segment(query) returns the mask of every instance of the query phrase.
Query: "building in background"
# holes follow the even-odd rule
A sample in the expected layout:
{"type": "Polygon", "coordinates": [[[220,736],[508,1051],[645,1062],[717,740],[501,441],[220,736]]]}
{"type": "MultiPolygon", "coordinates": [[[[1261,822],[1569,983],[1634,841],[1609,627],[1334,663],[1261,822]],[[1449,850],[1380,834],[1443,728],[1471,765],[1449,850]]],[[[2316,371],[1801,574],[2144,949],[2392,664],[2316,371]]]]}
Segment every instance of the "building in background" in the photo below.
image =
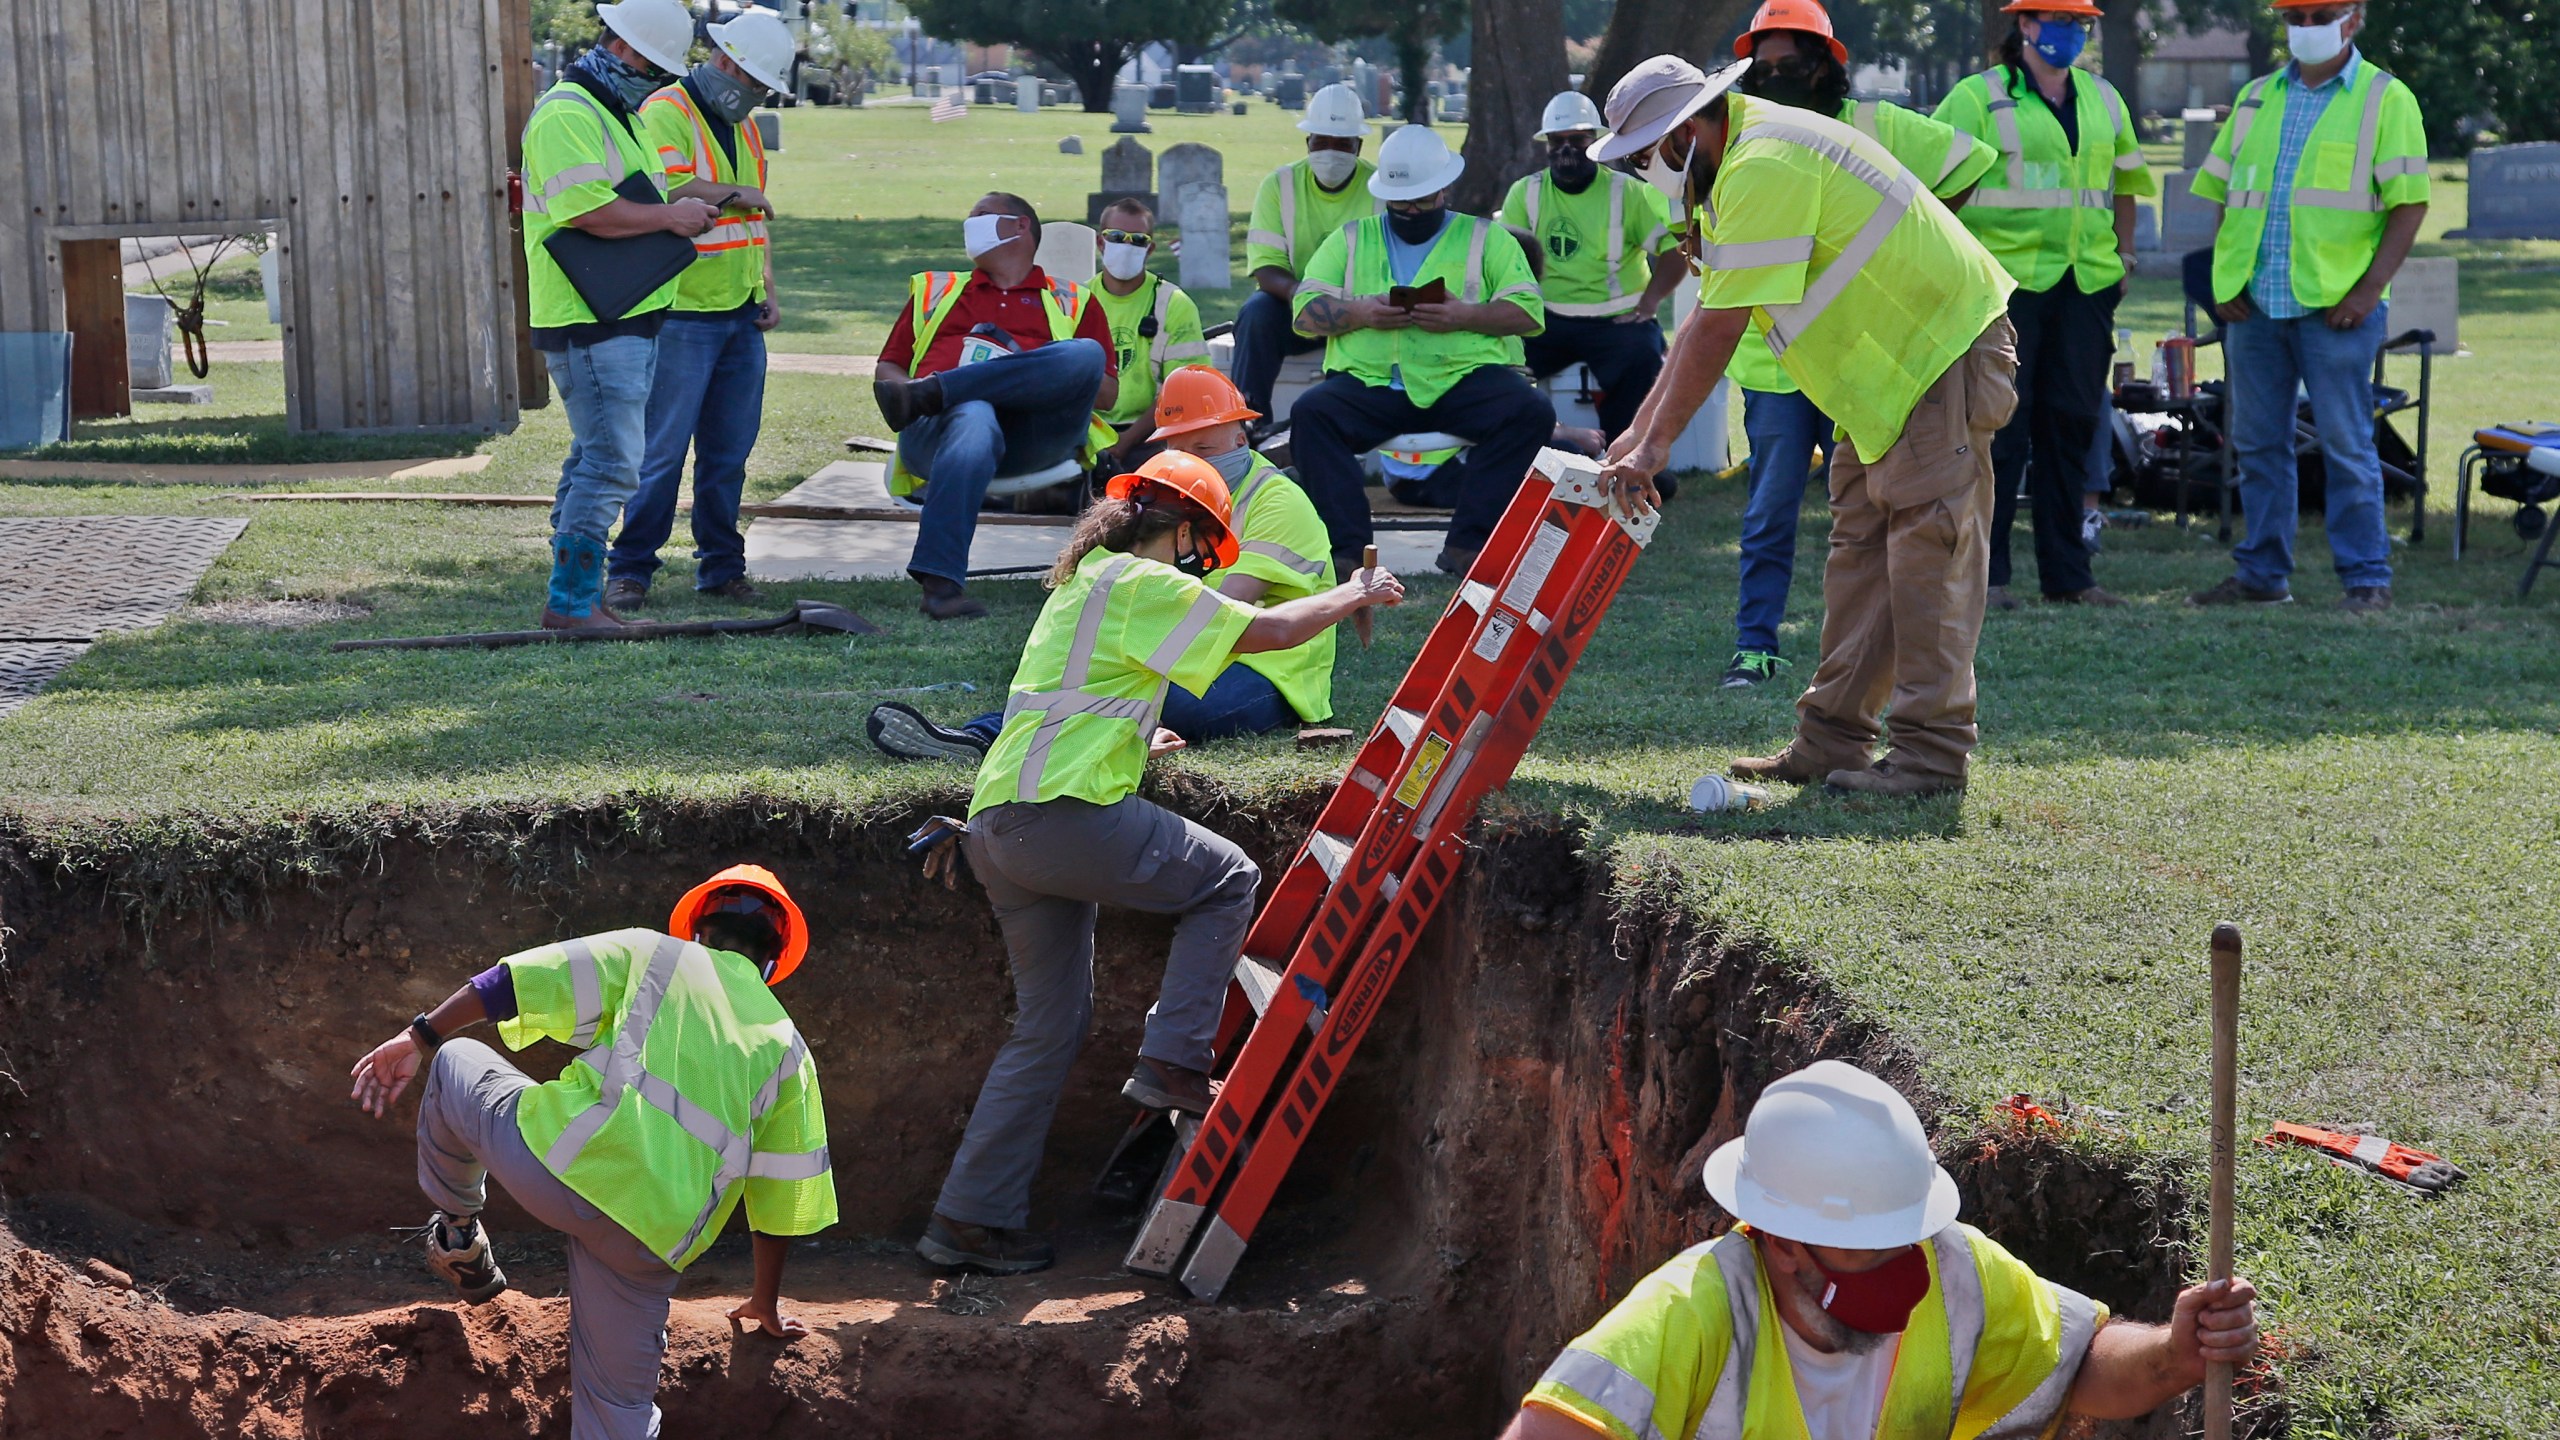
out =
{"type": "Polygon", "coordinates": [[[2165,28],[2158,35],[2151,54],[2143,61],[2140,84],[2141,103],[2145,110],[2173,116],[2182,108],[2228,107],[2250,75],[2249,36],[2243,31],[2219,27],[2194,33],[2165,28]]]}

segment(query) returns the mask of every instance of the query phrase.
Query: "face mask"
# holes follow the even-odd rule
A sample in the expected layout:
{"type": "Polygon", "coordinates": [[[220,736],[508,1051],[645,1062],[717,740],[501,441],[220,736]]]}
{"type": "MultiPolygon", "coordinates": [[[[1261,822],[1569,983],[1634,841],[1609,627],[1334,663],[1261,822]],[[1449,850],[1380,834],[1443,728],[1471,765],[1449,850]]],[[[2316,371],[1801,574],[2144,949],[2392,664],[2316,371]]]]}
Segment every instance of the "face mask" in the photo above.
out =
{"type": "Polygon", "coordinates": [[[1819,1308],[1850,1329],[1871,1334],[1900,1333],[1929,1287],[1929,1267],[1918,1246],[1911,1246],[1880,1266],[1857,1273],[1835,1273],[1813,1260],[1825,1281],[1818,1300],[1819,1308]]]}
{"type": "Polygon", "coordinates": [[[1218,455],[1201,457],[1218,470],[1221,476],[1232,488],[1241,483],[1250,466],[1252,452],[1249,447],[1241,446],[1235,449],[1218,455]]]}
{"type": "Polygon", "coordinates": [[[588,50],[578,63],[588,75],[607,88],[626,109],[634,110],[661,86],[661,82],[651,73],[634,67],[599,44],[588,50]]]}
{"type": "Polygon", "coordinates": [[[1002,221],[1013,217],[991,214],[969,216],[964,221],[964,250],[974,261],[994,249],[1009,242],[1000,232],[1002,221]]]}
{"type": "Polygon", "coordinates": [[[1811,67],[1800,57],[1791,57],[1774,63],[1756,59],[1739,84],[1746,94],[1779,104],[1808,109],[1816,108],[1811,67]]]}
{"type": "Polygon", "coordinates": [[[1349,180],[1358,162],[1357,154],[1346,151],[1328,149],[1309,152],[1308,163],[1311,172],[1320,185],[1327,189],[1337,189],[1349,180]]]}
{"type": "Polygon", "coordinates": [[[1146,248],[1131,244],[1106,242],[1102,247],[1101,264],[1103,270],[1113,278],[1124,281],[1136,280],[1144,271],[1149,252],[1146,248]]]}
{"type": "Polygon", "coordinates": [[[2306,65],[2321,65],[2337,57],[2345,48],[2347,43],[2343,31],[2345,21],[2342,17],[2325,25],[2304,27],[2287,25],[2286,29],[2288,49],[2296,61],[2306,65]]]}
{"type": "Polygon", "coordinates": [[[1205,578],[1213,569],[1213,558],[1198,553],[1196,537],[1192,548],[1178,555],[1174,562],[1175,568],[1185,575],[1195,578],[1205,578]]]}
{"type": "Polygon", "coordinates": [[[1416,214],[1389,210],[1385,218],[1389,228],[1396,238],[1407,244],[1418,245],[1429,241],[1439,233],[1445,220],[1445,208],[1436,207],[1416,214]]]}
{"type": "Polygon", "coordinates": [[[2078,21],[2065,22],[2049,20],[2040,21],[2038,34],[2032,45],[2038,55],[2057,69],[2068,68],[2084,49],[2088,34],[2087,27],[2078,21]]]}
{"type": "Polygon", "coordinates": [[[764,97],[762,86],[753,86],[726,73],[707,61],[694,67],[687,77],[690,85],[713,115],[733,125],[743,122],[764,97]]]}
{"type": "Polygon", "coordinates": [[[1573,140],[1552,144],[1549,149],[1549,170],[1556,182],[1569,193],[1581,193],[1596,176],[1597,166],[1588,156],[1585,141],[1573,140]]]}
{"type": "Polygon", "coordinates": [[[1687,169],[1695,154],[1695,143],[1693,139],[1689,153],[1676,165],[1664,160],[1660,145],[1649,152],[1638,168],[1638,175],[1669,200],[1676,213],[1684,213],[1688,204],[1687,185],[1687,169]]]}

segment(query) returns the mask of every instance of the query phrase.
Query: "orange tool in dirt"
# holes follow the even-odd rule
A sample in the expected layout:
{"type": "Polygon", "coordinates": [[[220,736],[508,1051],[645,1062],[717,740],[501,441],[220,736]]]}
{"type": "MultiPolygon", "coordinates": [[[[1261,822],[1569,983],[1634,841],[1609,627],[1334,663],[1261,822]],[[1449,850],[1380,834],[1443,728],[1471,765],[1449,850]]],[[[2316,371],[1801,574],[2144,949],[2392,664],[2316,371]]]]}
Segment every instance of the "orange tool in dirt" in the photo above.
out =
{"type": "MultiPolygon", "coordinates": [[[[1355,613],[1354,619],[1355,629],[1362,648],[1367,650],[1373,643],[1374,619],[1371,609],[1365,607],[1355,613]]],[[[1378,565],[1378,551],[1374,543],[1364,547],[1363,560],[1363,570],[1374,571],[1378,565]]]]}

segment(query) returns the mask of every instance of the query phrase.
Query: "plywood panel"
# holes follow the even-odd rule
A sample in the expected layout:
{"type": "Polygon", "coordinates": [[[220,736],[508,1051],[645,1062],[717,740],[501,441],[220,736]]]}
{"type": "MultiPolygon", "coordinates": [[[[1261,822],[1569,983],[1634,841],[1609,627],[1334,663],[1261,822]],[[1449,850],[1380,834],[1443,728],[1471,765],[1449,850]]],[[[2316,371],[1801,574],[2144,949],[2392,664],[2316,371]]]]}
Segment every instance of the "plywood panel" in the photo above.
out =
{"type": "Polygon", "coordinates": [[[66,328],[74,335],[71,404],[75,420],[128,415],[131,409],[119,240],[61,241],[62,267],[66,297],[66,328]]]}

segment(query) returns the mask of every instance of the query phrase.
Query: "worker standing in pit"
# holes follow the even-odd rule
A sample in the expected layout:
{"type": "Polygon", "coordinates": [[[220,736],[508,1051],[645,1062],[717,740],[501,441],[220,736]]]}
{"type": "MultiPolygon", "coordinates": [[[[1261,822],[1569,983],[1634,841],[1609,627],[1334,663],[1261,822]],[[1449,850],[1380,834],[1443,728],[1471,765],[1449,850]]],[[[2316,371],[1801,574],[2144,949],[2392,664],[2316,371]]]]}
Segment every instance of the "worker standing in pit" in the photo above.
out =
{"type": "Polygon", "coordinates": [[[2133,237],[2137,198],[2158,193],[2122,97],[2103,77],[2072,67],[2101,12],[2091,0],[2012,0],[2003,10],[2018,17],[2002,47],[2000,65],[1962,80],[1936,109],[1936,118],[1997,145],[2003,162],[1988,171],[1958,216],[2018,283],[2008,302],[2019,354],[2017,411],[1994,442],[1995,506],[1990,532],[1990,607],[2013,610],[2009,537],[2022,479],[2029,493],[2040,591],[2051,602],[2114,607],[2122,601],[2096,584],[2090,561],[2088,460],[2104,417],[2116,309],[2135,264],[2133,237]]]}
{"type": "Polygon", "coordinates": [[[619,196],[615,186],[638,174],[663,193],[664,179],[657,152],[640,132],[636,113],[645,100],[685,67],[694,19],[678,0],[621,0],[596,7],[604,39],[563,70],[562,79],[539,99],[524,131],[523,224],[532,348],[542,353],[569,423],[571,438],[551,515],[553,564],[540,624],[551,629],[620,628],[621,618],[604,603],[606,541],[615,517],[637,489],[655,368],[656,339],[674,301],[680,277],[671,279],[618,316],[597,316],[544,243],[566,226],[609,241],[661,231],[697,238],[714,225],[719,211],[698,198],[674,197],[661,204],[619,196]]]}
{"type": "Polygon", "coordinates": [[[1337,83],[1320,88],[1310,98],[1297,128],[1306,134],[1306,156],[1267,175],[1257,190],[1248,224],[1243,266],[1258,288],[1239,308],[1234,329],[1234,377],[1250,408],[1270,415],[1274,385],[1282,359],[1321,348],[1321,340],[1300,335],[1293,327],[1293,306],[1298,287],[1320,244],[1344,225],[1383,210],[1364,183],[1375,168],[1359,154],[1369,131],[1362,104],[1350,85],[1337,83]]]}
{"type": "Polygon", "coordinates": [[[1604,464],[1604,480],[1639,512],[1652,510],[1671,446],[1720,379],[1756,313],[1784,370],[1848,437],[1831,467],[1832,529],[1821,654],[1792,742],[1777,754],[1734,761],[1734,774],[1902,797],[1962,788],[1976,739],[1973,659],[1981,622],[1990,495],[1989,439],[2014,408],[2015,343],[2002,309],[2013,281],[1884,145],[1833,119],[1728,92],[1750,63],[1737,61],[1710,76],[1668,54],[1640,62],[1612,91],[1605,110],[1614,131],[1594,148],[1595,160],[1628,161],[1701,223],[1706,274],[1698,313],[1684,319],[1662,378],[1604,464]],[[1891,701],[1889,753],[1870,758],[1891,701]]]}
{"type": "Polygon", "coordinates": [[[671,1299],[682,1271],[712,1245],[743,1198],[753,1239],[753,1293],[729,1313],[733,1327],[791,1340],[807,1329],[779,1309],[788,1238],[817,1233],[838,1219],[822,1101],[809,1049],[770,990],[799,967],[809,945],[806,919],[776,877],[758,865],[738,865],[712,876],[677,901],[666,934],[639,928],[569,940],[506,957],[359,1060],[352,1070],[356,1103],[381,1117],[424,1069],[418,1124],[418,1180],[436,1207],[425,1232],[429,1265],[475,1306],[508,1287],[479,1216],[492,1174],[519,1205],[568,1239],[572,1440],[647,1440],[660,1434],[656,1394],[671,1299]],[[548,1038],[582,1048],[555,1080],[537,1085],[485,1044],[455,1036],[485,1018],[511,1050],[548,1038]]]}
{"type": "Polygon", "coordinates": [[[1240,551],[1228,488],[1212,464],[1170,451],[1109,482],[1105,498],[1081,516],[1047,582],[1051,589],[1011,685],[1004,726],[980,770],[962,845],[994,908],[1012,967],[1017,1018],[988,1073],[918,1252],[936,1264],[1010,1275],[1047,1267],[1053,1251],[1027,1236],[1030,1194],[1060,1092],[1091,1025],[1094,925],[1102,902],[1178,917],[1161,989],[1124,1095],[1144,1107],[1205,1113],[1210,1104],[1209,1053],[1233,967],[1253,911],[1259,870],[1233,842],[1135,795],[1147,760],[1182,745],[1156,722],[1169,684],[1203,694],[1239,655],[1296,648],[1366,606],[1399,602],[1403,587],[1385,569],[1360,570],[1349,583],[1262,610],[1216,592],[1203,577],[1236,564],[1240,551]]]}
{"type": "Polygon", "coordinates": [[[695,461],[691,527],[696,546],[696,591],[745,604],[764,599],[747,578],[738,519],[747,461],[760,431],[766,372],[765,334],[779,323],[768,231],[767,162],[758,127],[747,122],[756,106],[787,90],[796,44],[786,23],[767,10],[748,10],[733,20],[707,27],[713,53],[679,82],[652,95],[639,112],[675,195],[719,206],[718,223],[695,239],[697,258],[678,279],[675,303],[658,337],[639,488],[628,504],[609,558],[606,605],[618,611],[642,606],[672,526],[684,462],[690,449],[695,461]]]}
{"type": "Polygon", "coordinates": [[[1741,1224],[1716,1241],[1687,1250],[1655,1270],[1592,1328],[1568,1344],[1530,1392],[1504,1440],[1639,1440],[1666,1435],[1716,1440],[1925,1440],[2050,1434],[2064,1415],[2104,1421],[2143,1417],[2202,1383],[2208,1363],[2245,1365],[2258,1349],[2253,1286],[2238,1278],[2183,1288],[2165,1327],[2111,1319],[2104,1305],[2043,1279],[1979,1230],[1956,1221],[1960,1200],[1908,1101],[1890,1086],[1850,1064],[1824,1060],[1769,1084],[1747,1117],[1744,1134],[1715,1150],[1703,1169],[1706,1192],[1741,1224]]]}
{"type": "MultiPolygon", "coordinates": [[[[1802,392],[1769,349],[1766,330],[1755,317],[1738,346],[1728,374],[1743,391],[1745,430],[1749,445],[1749,491],[1741,527],[1735,651],[1721,680],[1725,688],[1749,688],[1774,680],[1781,664],[1779,633],[1791,587],[1803,499],[1818,446],[1827,456],[1835,445],[1835,425],[1802,392]]],[[[1735,87],[1745,94],[1839,120],[1880,143],[1947,205],[1957,206],[1998,156],[1987,143],[1889,101],[1849,100],[1848,48],[1835,37],[1829,15],[1818,0],[1766,0],[1733,50],[1753,63],[1735,87]]]]}

